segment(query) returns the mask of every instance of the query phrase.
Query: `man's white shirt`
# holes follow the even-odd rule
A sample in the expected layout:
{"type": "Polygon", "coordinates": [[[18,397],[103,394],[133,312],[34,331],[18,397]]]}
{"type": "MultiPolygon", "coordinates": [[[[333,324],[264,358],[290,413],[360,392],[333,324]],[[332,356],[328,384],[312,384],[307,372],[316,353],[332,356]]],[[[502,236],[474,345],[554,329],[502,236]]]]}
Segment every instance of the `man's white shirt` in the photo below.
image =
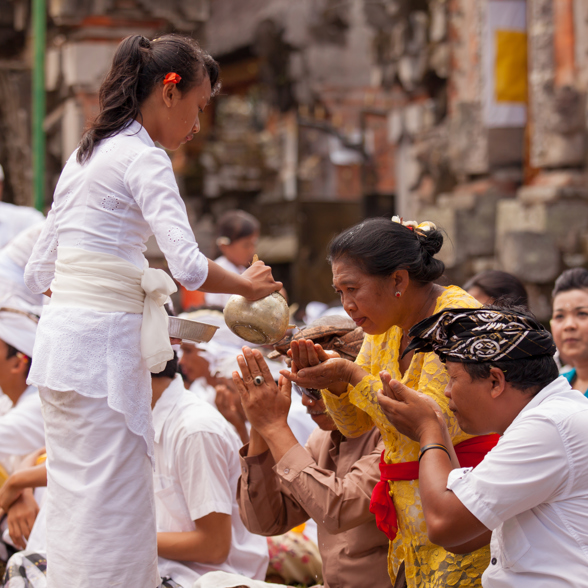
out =
{"type": "Polygon", "coordinates": [[[30,453],[39,449],[45,445],[44,423],[42,413],[41,402],[37,388],[29,385],[12,408],[0,417],[0,462],[10,475],[23,458],[30,453]]]}
{"type": "Polygon", "coordinates": [[[214,512],[231,515],[232,525],[232,541],[228,559],[221,565],[211,565],[188,562],[180,562],[159,558],[159,570],[162,577],[170,577],[179,584],[188,587],[204,573],[217,570],[241,574],[251,578],[264,579],[268,563],[267,539],[248,533],[241,521],[236,500],[236,492],[240,470],[238,451],[242,444],[230,425],[218,411],[195,394],[185,390],[181,379],[178,375],[164,392],[153,409],[155,433],[155,484],[157,532],[183,532],[196,530],[194,521],[214,512]]]}
{"type": "Polygon", "coordinates": [[[496,446],[475,469],[467,468],[452,470],[447,486],[459,499],[492,532],[491,549],[491,562],[482,579],[483,588],[588,588],[588,400],[580,392],[572,390],[566,379],[560,376],[536,395],[519,414],[505,432],[496,446]]]}

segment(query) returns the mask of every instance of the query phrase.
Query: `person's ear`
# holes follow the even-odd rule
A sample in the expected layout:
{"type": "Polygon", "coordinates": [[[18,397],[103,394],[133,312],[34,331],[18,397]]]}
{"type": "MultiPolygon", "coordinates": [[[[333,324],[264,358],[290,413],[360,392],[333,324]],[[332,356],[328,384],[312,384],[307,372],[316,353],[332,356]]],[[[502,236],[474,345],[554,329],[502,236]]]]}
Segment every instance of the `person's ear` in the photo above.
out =
{"type": "Polygon", "coordinates": [[[495,399],[502,395],[505,389],[506,385],[506,381],[504,372],[500,369],[496,367],[490,367],[490,375],[488,379],[491,386],[491,397],[495,399]]]}
{"type": "Polygon", "coordinates": [[[393,287],[395,292],[399,292],[403,294],[408,286],[409,278],[408,271],[404,269],[397,270],[391,275],[393,287]]]}
{"type": "Polygon", "coordinates": [[[174,105],[177,98],[177,93],[178,91],[175,84],[169,83],[164,85],[163,84],[162,96],[164,104],[169,108],[170,108],[174,105]]]}
{"type": "Polygon", "coordinates": [[[10,371],[14,374],[22,374],[26,375],[26,374],[30,360],[27,356],[18,351],[14,357],[16,361],[15,361],[10,371]]]}

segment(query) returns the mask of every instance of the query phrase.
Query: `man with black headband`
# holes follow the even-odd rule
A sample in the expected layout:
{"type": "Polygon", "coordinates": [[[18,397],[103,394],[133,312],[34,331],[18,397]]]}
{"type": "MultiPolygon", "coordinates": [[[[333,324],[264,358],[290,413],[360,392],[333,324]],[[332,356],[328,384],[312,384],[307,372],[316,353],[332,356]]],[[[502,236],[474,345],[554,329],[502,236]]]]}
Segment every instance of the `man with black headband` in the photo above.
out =
{"type": "Polygon", "coordinates": [[[409,351],[435,351],[446,364],[450,379],[445,393],[462,429],[473,436],[499,432],[502,438],[476,468],[460,468],[443,419],[430,401],[381,372],[383,391],[378,394],[379,401],[388,418],[400,432],[421,443],[419,471],[422,504],[430,540],[450,551],[457,546],[478,545],[491,535],[491,562],[482,579],[483,588],[529,588],[588,587],[588,401],[559,376],[553,357],[555,347],[549,333],[527,313],[512,309],[487,307],[473,310],[450,309],[426,319],[411,329],[409,351]]]}

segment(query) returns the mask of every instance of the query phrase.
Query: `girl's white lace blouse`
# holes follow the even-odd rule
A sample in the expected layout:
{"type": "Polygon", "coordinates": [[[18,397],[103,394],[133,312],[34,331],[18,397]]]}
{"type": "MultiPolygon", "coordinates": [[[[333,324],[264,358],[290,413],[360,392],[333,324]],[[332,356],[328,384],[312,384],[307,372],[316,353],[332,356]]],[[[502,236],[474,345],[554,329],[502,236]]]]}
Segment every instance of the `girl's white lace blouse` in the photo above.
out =
{"type": "MultiPolygon", "coordinates": [[[[188,221],[185,206],[180,196],[169,158],[164,151],[156,147],[145,129],[135,121],[122,132],[100,142],[90,160],[83,165],[77,164],[75,151],[66,164],[56,187],[53,204],[43,231],[37,242],[25,271],[25,283],[35,293],[47,291],[53,280],[58,247],[71,247],[118,256],[140,268],[144,267],[145,242],[153,234],[167,261],[173,277],[188,289],[198,289],[207,277],[208,261],[199,249],[188,221]]],[[[146,439],[149,455],[153,455],[153,429],[151,415],[151,381],[140,351],[141,315],[117,312],[107,313],[81,308],[56,308],[49,304],[45,309],[38,328],[29,383],[61,391],[73,390],[88,397],[107,397],[110,407],[124,414],[130,430],[146,439]]]]}

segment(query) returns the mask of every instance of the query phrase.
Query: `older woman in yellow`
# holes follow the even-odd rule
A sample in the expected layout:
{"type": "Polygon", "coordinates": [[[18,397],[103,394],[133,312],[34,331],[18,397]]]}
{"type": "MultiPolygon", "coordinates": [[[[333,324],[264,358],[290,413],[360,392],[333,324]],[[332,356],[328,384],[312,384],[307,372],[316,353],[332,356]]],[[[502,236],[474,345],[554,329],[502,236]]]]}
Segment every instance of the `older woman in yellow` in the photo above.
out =
{"type": "MultiPolygon", "coordinates": [[[[435,400],[440,406],[455,446],[470,437],[461,431],[444,395],[448,379],[446,369],[435,353],[403,354],[410,341],[408,334],[411,327],[423,319],[446,308],[476,308],[481,304],[457,286],[443,287],[434,283],[444,273],[444,264],[435,258],[443,243],[443,236],[432,223],[402,223],[396,217],[392,221],[380,218],[368,220],[343,232],[332,241],[329,247],[329,257],[333,274],[333,284],[347,313],[366,333],[363,346],[355,363],[328,354],[310,341],[292,342],[293,372],[281,372],[287,377],[305,388],[321,388],[329,411],[345,437],[357,437],[377,425],[385,442],[384,462],[414,469],[418,463],[419,445],[396,431],[378,404],[377,392],[382,389],[379,373],[385,370],[395,379],[435,400]]],[[[408,588],[481,587],[481,575],[489,563],[489,534],[475,544],[457,546],[452,553],[429,543],[420,499],[417,469],[416,476],[409,475],[388,483],[396,512],[398,532],[390,544],[389,571],[393,584],[404,586],[404,574],[408,588]]]]}

